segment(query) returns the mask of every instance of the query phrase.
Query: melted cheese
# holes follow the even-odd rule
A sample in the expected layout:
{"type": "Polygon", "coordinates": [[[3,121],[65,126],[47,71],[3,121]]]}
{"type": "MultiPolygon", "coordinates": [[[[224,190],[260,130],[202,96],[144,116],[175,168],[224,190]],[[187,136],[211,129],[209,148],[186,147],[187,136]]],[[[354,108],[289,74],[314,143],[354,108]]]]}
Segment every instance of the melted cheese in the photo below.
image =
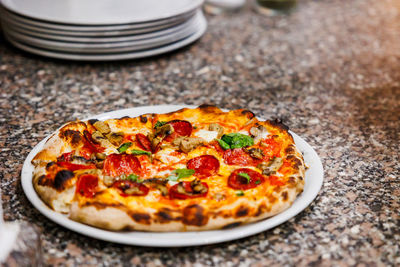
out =
{"type": "Polygon", "coordinates": [[[205,142],[210,142],[217,138],[218,136],[218,132],[216,131],[212,131],[201,129],[194,133],[194,136],[201,138],[202,138],[207,141],[205,142]]]}

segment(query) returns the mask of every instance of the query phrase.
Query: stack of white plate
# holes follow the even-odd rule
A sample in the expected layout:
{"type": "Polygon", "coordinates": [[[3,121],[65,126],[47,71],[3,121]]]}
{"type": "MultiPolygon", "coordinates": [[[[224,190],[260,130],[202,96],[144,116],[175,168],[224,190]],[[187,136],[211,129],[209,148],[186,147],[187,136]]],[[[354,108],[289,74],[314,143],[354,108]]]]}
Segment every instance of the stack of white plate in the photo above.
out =
{"type": "Polygon", "coordinates": [[[132,59],[156,55],[180,48],[193,42],[202,36],[206,29],[207,24],[201,9],[204,0],[0,0],[2,4],[1,13],[1,20],[3,31],[7,39],[14,45],[19,48],[35,54],[61,59],[94,61],[132,59]]]}

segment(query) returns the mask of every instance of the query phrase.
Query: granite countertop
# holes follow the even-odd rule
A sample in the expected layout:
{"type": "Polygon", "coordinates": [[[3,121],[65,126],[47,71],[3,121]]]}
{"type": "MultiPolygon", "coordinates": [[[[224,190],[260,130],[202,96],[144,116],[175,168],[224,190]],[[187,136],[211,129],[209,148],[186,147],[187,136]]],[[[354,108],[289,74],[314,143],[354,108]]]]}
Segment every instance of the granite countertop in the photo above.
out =
{"type": "Polygon", "coordinates": [[[288,266],[400,266],[400,141],[400,2],[396,0],[341,0],[322,1],[300,0],[297,9],[290,15],[267,17],[257,14],[248,6],[238,13],[208,16],[209,27],[205,35],[195,44],[166,55],[141,60],[105,63],[82,63],[54,60],[24,53],[8,44],[0,36],[0,173],[2,198],[6,221],[23,220],[35,224],[42,232],[43,259],[46,265],[120,266],[125,265],[173,266],[182,265],[216,265],[235,266],[239,264],[257,266],[283,265],[288,266]],[[24,159],[35,145],[64,122],[108,111],[137,106],[175,103],[194,104],[211,103],[227,109],[246,108],[265,118],[279,117],[314,148],[322,159],[325,175],[323,187],[314,202],[296,217],[272,229],[241,240],[199,247],[164,249],[121,245],[92,239],[63,228],[42,216],[26,199],[20,183],[20,173],[24,159]]]}

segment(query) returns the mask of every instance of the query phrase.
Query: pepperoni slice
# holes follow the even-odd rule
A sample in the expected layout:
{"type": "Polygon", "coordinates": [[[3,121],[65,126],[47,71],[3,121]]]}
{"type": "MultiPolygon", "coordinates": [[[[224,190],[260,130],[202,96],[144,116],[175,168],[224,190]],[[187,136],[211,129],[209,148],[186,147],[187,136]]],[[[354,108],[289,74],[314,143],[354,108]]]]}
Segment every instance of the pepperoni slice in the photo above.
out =
{"type": "Polygon", "coordinates": [[[268,180],[271,185],[282,186],[286,183],[282,181],[279,177],[275,176],[270,176],[268,179],[268,180]]]}
{"type": "Polygon", "coordinates": [[[264,177],[259,173],[251,169],[245,168],[239,168],[241,169],[237,169],[229,176],[228,181],[228,186],[234,189],[241,190],[245,190],[256,187],[263,183],[264,181],[264,177]],[[243,176],[247,174],[249,178],[249,180],[243,176]],[[239,174],[245,174],[242,176],[239,174]]]}
{"type": "Polygon", "coordinates": [[[210,176],[215,175],[219,170],[220,165],[219,160],[215,157],[211,155],[204,155],[193,158],[187,162],[187,168],[195,170],[195,174],[194,175],[198,176],[200,178],[206,178],[210,176]]]}
{"type": "Polygon", "coordinates": [[[182,120],[174,120],[167,123],[172,125],[174,129],[174,133],[175,133],[180,136],[190,136],[192,132],[192,126],[190,122],[182,120]]]}
{"type": "Polygon", "coordinates": [[[114,182],[112,186],[115,188],[117,188],[121,196],[143,196],[147,195],[149,191],[148,187],[140,183],[135,182],[128,180],[121,180],[114,182]]]}
{"type": "Polygon", "coordinates": [[[146,135],[139,133],[137,134],[136,135],[136,139],[139,145],[142,149],[147,151],[151,151],[151,143],[149,139],[146,135]]]}
{"type": "Polygon", "coordinates": [[[61,162],[57,162],[57,165],[61,167],[65,168],[71,171],[79,170],[84,169],[96,169],[96,166],[94,164],[86,165],[76,164],[64,161],[59,161],[61,162]]]}
{"type": "Polygon", "coordinates": [[[134,156],[130,154],[109,154],[104,161],[103,171],[107,175],[114,177],[124,174],[128,175],[133,173],[138,175],[141,171],[141,166],[139,160],[134,156]]]}
{"type": "Polygon", "coordinates": [[[230,165],[249,166],[249,165],[253,166],[257,164],[260,160],[253,159],[252,157],[241,148],[234,148],[236,149],[231,149],[225,150],[223,157],[226,164],[230,165]]]}
{"type": "Polygon", "coordinates": [[[76,186],[76,192],[77,192],[81,195],[88,198],[92,198],[95,194],[97,192],[98,186],[98,177],[94,175],[88,174],[84,174],[79,177],[76,186]]]}
{"type": "Polygon", "coordinates": [[[176,184],[169,189],[169,195],[171,199],[180,199],[197,198],[206,196],[209,188],[207,184],[201,181],[201,185],[205,187],[207,191],[203,193],[195,193],[192,188],[191,184],[192,183],[188,181],[184,181],[177,184],[176,184]],[[185,193],[182,192],[179,188],[179,187],[183,188],[185,192],[185,193]]]}

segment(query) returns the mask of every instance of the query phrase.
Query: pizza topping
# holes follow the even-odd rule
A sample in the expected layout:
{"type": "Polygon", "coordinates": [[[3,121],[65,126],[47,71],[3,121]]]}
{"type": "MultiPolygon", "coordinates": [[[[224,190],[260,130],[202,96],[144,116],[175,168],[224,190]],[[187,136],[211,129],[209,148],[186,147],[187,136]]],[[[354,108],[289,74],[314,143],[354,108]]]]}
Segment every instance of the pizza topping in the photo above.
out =
{"type": "Polygon", "coordinates": [[[130,151],[130,154],[135,155],[146,155],[151,156],[151,152],[142,150],[138,150],[134,149],[130,151]]]}
{"type": "Polygon", "coordinates": [[[180,179],[189,177],[194,174],[195,174],[195,170],[193,169],[177,169],[173,171],[172,170],[172,175],[171,175],[166,178],[170,181],[176,182],[177,181],[180,179]]]}
{"type": "Polygon", "coordinates": [[[180,182],[170,188],[169,193],[171,199],[181,199],[196,198],[206,196],[208,192],[208,185],[205,183],[197,179],[196,179],[191,182],[186,181],[182,182],[180,182]]]}
{"type": "Polygon", "coordinates": [[[127,142],[125,143],[124,143],[117,149],[119,153],[123,153],[127,151],[128,148],[132,146],[132,142],[127,142]]]}
{"type": "Polygon", "coordinates": [[[256,159],[263,159],[265,155],[264,155],[263,151],[259,148],[249,148],[251,149],[244,148],[245,153],[246,152],[252,157],[256,159]]]}
{"type": "Polygon", "coordinates": [[[72,161],[73,157],[75,153],[75,150],[67,153],[63,153],[60,157],[57,158],[58,161],[65,161],[69,162],[72,161]]]}
{"type": "Polygon", "coordinates": [[[78,180],[76,184],[76,191],[81,195],[85,197],[90,198],[94,196],[97,191],[98,187],[98,177],[94,175],[89,174],[86,174],[79,176],[78,180]]]}
{"type": "Polygon", "coordinates": [[[118,132],[116,133],[111,133],[106,135],[107,139],[114,145],[117,146],[121,145],[121,144],[123,141],[124,133],[122,132],[118,132]]]}
{"type": "Polygon", "coordinates": [[[165,125],[171,125],[173,128],[176,134],[180,136],[190,136],[192,131],[192,126],[190,122],[182,120],[174,120],[169,122],[165,125]]]}
{"type": "Polygon", "coordinates": [[[127,175],[132,173],[136,174],[140,173],[141,169],[141,166],[139,161],[135,156],[128,154],[111,154],[106,157],[104,164],[103,170],[106,175],[112,176],[114,177],[119,176],[123,174],[127,175]]]}
{"type": "Polygon", "coordinates": [[[143,181],[143,183],[150,186],[151,187],[156,189],[160,191],[163,196],[165,196],[168,194],[168,190],[167,186],[168,180],[160,178],[151,178],[143,181]]]}
{"type": "Polygon", "coordinates": [[[162,126],[166,124],[166,122],[162,121],[157,121],[154,126],[154,130],[155,129],[162,126]]]}
{"type": "Polygon", "coordinates": [[[102,140],[106,140],[105,139],[104,135],[100,132],[99,131],[95,131],[92,133],[92,137],[93,141],[95,141],[97,143],[101,143],[102,140]]]}
{"type": "Polygon", "coordinates": [[[104,153],[96,153],[95,156],[97,160],[104,160],[106,158],[106,154],[104,153]]]}
{"type": "Polygon", "coordinates": [[[263,171],[262,172],[263,175],[267,175],[268,176],[276,173],[276,171],[280,169],[283,164],[283,162],[282,158],[278,157],[273,157],[270,161],[266,162],[263,162],[257,165],[257,169],[258,168],[263,171]]]}
{"type": "Polygon", "coordinates": [[[239,190],[235,192],[236,196],[244,196],[245,195],[244,191],[240,190],[239,190]]]}
{"type": "Polygon", "coordinates": [[[61,162],[57,162],[57,165],[63,168],[65,168],[71,171],[73,171],[85,169],[96,169],[96,166],[93,164],[88,165],[76,164],[69,162],[63,161],[59,161],[61,162]]]}
{"type": "Polygon", "coordinates": [[[253,138],[254,136],[254,143],[258,143],[260,140],[265,139],[268,135],[269,134],[267,130],[264,126],[260,125],[257,126],[253,127],[249,129],[249,131],[252,136],[253,138]]]}
{"type": "Polygon", "coordinates": [[[141,148],[147,151],[151,151],[151,143],[149,139],[146,135],[139,133],[137,134],[136,135],[136,139],[138,143],[141,148]]]}
{"type": "Polygon", "coordinates": [[[223,157],[224,158],[224,162],[229,165],[241,165],[239,166],[255,165],[257,161],[253,158],[241,148],[236,148],[238,149],[233,149],[225,150],[223,157]]]}
{"type": "Polygon", "coordinates": [[[105,122],[101,121],[96,121],[93,125],[96,129],[98,131],[102,134],[106,136],[106,135],[110,133],[111,131],[110,127],[105,122]]]}
{"type": "Polygon", "coordinates": [[[107,175],[103,175],[103,181],[104,185],[109,186],[107,187],[112,186],[116,179],[116,177],[114,177],[107,175]]]}
{"type": "Polygon", "coordinates": [[[231,134],[226,134],[221,137],[218,141],[223,149],[232,149],[245,147],[254,145],[254,141],[253,138],[247,135],[240,133],[229,133],[231,134]]]}
{"type": "Polygon", "coordinates": [[[245,190],[253,188],[259,185],[264,182],[264,177],[259,173],[258,172],[251,169],[245,168],[241,168],[236,170],[229,176],[228,181],[228,186],[234,189],[243,190],[245,190]]]}
{"type": "Polygon", "coordinates": [[[193,158],[187,162],[187,167],[188,169],[192,169],[196,172],[193,174],[201,178],[206,178],[213,175],[217,174],[219,170],[220,165],[219,160],[215,157],[211,155],[204,155],[193,158]]]}
{"type": "Polygon", "coordinates": [[[177,146],[183,152],[188,153],[204,143],[205,142],[204,139],[196,137],[188,137],[180,136],[176,138],[175,138],[173,142],[173,145],[177,146]]]}
{"type": "Polygon", "coordinates": [[[217,137],[215,138],[219,138],[223,135],[224,131],[223,127],[220,125],[216,123],[211,123],[209,126],[209,130],[212,131],[214,131],[218,133],[217,137]]]}
{"type": "Polygon", "coordinates": [[[210,142],[220,137],[217,131],[212,131],[201,129],[194,133],[195,136],[203,139],[207,142],[210,142]]]}
{"type": "Polygon", "coordinates": [[[114,182],[112,186],[118,190],[121,196],[144,196],[148,194],[149,190],[149,188],[141,183],[134,182],[129,180],[119,180],[115,182],[114,182]]]}

